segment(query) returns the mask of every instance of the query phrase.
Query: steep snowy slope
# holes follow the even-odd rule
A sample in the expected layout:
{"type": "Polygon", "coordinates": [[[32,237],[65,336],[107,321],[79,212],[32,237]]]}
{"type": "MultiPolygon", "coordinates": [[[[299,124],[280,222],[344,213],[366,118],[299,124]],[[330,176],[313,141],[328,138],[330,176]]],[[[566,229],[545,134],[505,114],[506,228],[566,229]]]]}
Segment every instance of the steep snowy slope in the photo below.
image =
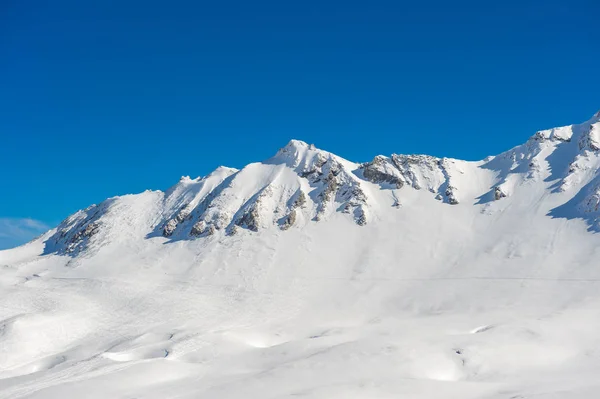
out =
{"type": "Polygon", "coordinates": [[[299,141],[292,141],[271,158],[239,170],[221,167],[202,179],[183,178],[166,192],[154,191],[112,198],[71,215],[55,229],[24,246],[0,253],[0,398],[287,398],[597,398],[600,387],[597,377],[600,367],[600,272],[598,265],[600,242],[600,118],[599,113],[586,123],[537,132],[524,144],[495,157],[476,162],[417,155],[376,156],[371,162],[357,164],[299,141]]]}

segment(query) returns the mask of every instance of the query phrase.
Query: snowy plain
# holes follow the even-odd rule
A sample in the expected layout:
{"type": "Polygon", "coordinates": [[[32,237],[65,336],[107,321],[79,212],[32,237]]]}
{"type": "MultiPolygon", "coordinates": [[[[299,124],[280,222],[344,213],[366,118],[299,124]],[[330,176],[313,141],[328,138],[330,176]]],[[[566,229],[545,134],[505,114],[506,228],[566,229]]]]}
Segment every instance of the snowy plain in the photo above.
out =
{"type": "Polygon", "coordinates": [[[204,178],[184,178],[171,189],[113,198],[75,214],[54,229],[22,247],[0,252],[0,398],[326,398],[587,399],[600,398],[600,239],[598,223],[600,196],[600,114],[582,124],[540,131],[526,143],[500,155],[475,162],[419,156],[381,156],[361,165],[294,140],[272,158],[238,170],[221,167],[204,178]]]}

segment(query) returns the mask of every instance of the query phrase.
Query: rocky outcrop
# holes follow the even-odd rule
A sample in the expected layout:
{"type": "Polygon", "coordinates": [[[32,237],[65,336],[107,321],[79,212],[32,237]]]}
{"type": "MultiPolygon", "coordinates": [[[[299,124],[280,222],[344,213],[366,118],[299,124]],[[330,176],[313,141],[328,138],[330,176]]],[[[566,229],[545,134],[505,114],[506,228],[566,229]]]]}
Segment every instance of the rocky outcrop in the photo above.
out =
{"type": "Polygon", "coordinates": [[[193,225],[189,235],[191,235],[195,237],[205,236],[209,236],[214,234],[216,230],[214,226],[212,225],[207,225],[205,221],[204,220],[200,220],[193,225]]]}
{"type": "Polygon", "coordinates": [[[172,235],[176,229],[178,224],[176,220],[174,219],[170,219],[164,224],[163,231],[163,235],[164,237],[168,237],[172,236],[172,235]]]}
{"type": "Polygon", "coordinates": [[[366,196],[359,183],[351,174],[347,172],[339,162],[331,158],[320,165],[319,169],[306,176],[312,186],[316,186],[318,192],[317,196],[318,202],[317,213],[314,220],[320,221],[334,202],[341,204],[341,208],[347,213],[353,213],[355,216],[355,223],[361,221],[362,225],[366,224],[365,208],[367,204],[366,196]]]}
{"type": "Polygon", "coordinates": [[[496,201],[507,197],[507,194],[503,191],[501,187],[498,186],[494,188],[494,198],[496,201]]]}
{"type": "Polygon", "coordinates": [[[457,191],[456,187],[452,186],[449,185],[446,189],[444,193],[446,197],[448,203],[452,205],[456,205],[460,203],[459,202],[456,196],[456,191],[457,191]]]}
{"type": "Polygon", "coordinates": [[[299,190],[295,200],[294,201],[291,206],[292,209],[295,209],[303,206],[306,202],[306,196],[302,190],[299,190]]]}
{"type": "Polygon", "coordinates": [[[180,224],[189,218],[192,210],[188,203],[183,207],[182,207],[176,215],[165,223],[163,229],[163,236],[168,237],[172,236],[179,224],[180,224]]]}
{"type": "Polygon", "coordinates": [[[494,198],[496,201],[507,197],[507,194],[500,188],[502,187],[495,187],[494,192],[494,198]]]}
{"type": "Polygon", "coordinates": [[[263,205],[263,201],[272,197],[273,191],[271,187],[267,185],[260,193],[256,195],[248,201],[246,203],[241,210],[241,215],[233,223],[238,226],[256,232],[261,228],[261,213],[263,205]]]}
{"type": "Polygon", "coordinates": [[[363,177],[368,181],[378,184],[390,184],[396,188],[400,188],[405,184],[405,180],[398,169],[390,159],[382,156],[377,156],[370,162],[361,165],[363,177]]]}
{"type": "Polygon", "coordinates": [[[600,122],[596,122],[598,123],[591,124],[581,136],[579,142],[579,150],[586,150],[594,152],[600,151],[600,122]]]}
{"type": "Polygon", "coordinates": [[[260,218],[256,207],[253,207],[246,212],[234,223],[238,226],[243,227],[255,232],[259,231],[260,222],[260,218]]]}
{"type": "Polygon", "coordinates": [[[78,212],[63,221],[57,228],[56,232],[46,243],[46,248],[45,252],[55,252],[61,254],[76,255],[86,248],[86,246],[91,239],[98,234],[101,229],[102,223],[100,219],[106,213],[111,201],[108,200],[98,206],[93,205],[84,210],[78,212]]]}
{"type": "Polygon", "coordinates": [[[295,195],[295,197],[291,203],[289,207],[289,211],[287,215],[280,221],[280,230],[286,230],[295,224],[297,219],[297,215],[299,211],[298,209],[304,206],[306,202],[306,196],[300,188],[295,195]]]}
{"type": "Polygon", "coordinates": [[[307,180],[311,188],[310,197],[315,207],[315,213],[309,216],[316,221],[323,220],[332,212],[349,209],[354,217],[355,222],[366,220],[366,215],[368,206],[365,194],[361,186],[361,179],[353,173],[357,166],[330,153],[317,149],[313,146],[293,139],[288,145],[283,148],[272,158],[266,161],[267,164],[285,165],[292,169],[300,178],[307,180]]]}
{"type": "Polygon", "coordinates": [[[448,160],[424,155],[403,155],[393,154],[389,157],[377,156],[370,162],[361,165],[360,169],[365,180],[378,184],[384,188],[397,188],[410,187],[417,190],[425,189],[435,194],[435,198],[452,205],[459,204],[456,185],[451,184],[451,177],[448,171],[448,160]]]}
{"type": "Polygon", "coordinates": [[[600,207],[600,186],[596,186],[591,192],[584,200],[581,205],[581,210],[587,213],[598,212],[600,207]]]}
{"type": "Polygon", "coordinates": [[[226,228],[226,235],[229,236],[233,236],[237,235],[239,231],[238,230],[238,226],[236,225],[232,225],[234,226],[230,226],[227,230],[226,228]]]}
{"type": "Polygon", "coordinates": [[[100,225],[99,221],[94,221],[89,223],[82,228],[82,230],[78,230],[69,240],[66,250],[69,253],[74,251],[81,245],[82,241],[90,238],[98,232],[100,225]]]}
{"type": "Polygon", "coordinates": [[[440,159],[431,156],[423,155],[404,155],[392,154],[391,159],[393,163],[400,172],[406,184],[418,190],[425,188],[433,192],[436,179],[439,180],[438,174],[442,172],[439,168],[439,163],[440,159]]]}
{"type": "Polygon", "coordinates": [[[284,219],[280,226],[281,230],[286,230],[290,228],[296,222],[297,214],[296,210],[292,209],[289,213],[284,219]]]}
{"type": "Polygon", "coordinates": [[[559,128],[547,130],[539,131],[534,134],[531,138],[531,140],[540,142],[555,141],[566,142],[570,142],[573,134],[571,127],[565,127],[563,128],[559,128]]]}

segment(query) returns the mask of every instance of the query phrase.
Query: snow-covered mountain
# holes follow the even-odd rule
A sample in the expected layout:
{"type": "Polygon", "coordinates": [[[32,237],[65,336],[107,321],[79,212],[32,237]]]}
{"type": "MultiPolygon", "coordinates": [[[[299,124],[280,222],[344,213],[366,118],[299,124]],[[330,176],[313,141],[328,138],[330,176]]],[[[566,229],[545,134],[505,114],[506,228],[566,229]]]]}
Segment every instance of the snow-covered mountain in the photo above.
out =
{"type": "Polygon", "coordinates": [[[221,166],[204,178],[184,177],[166,192],[154,191],[112,198],[71,215],[56,228],[24,246],[0,253],[0,398],[92,397],[97,398],[277,398],[301,396],[308,398],[596,398],[600,389],[596,376],[600,366],[600,312],[600,272],[598,262],[600,219],[600,112],[585,123],[536,132],[526,143],[495,157],[475,162],[419,155],[376,156],[371,162],[356,163],[293,139],[273,157],[238,170],[221,166]]]}

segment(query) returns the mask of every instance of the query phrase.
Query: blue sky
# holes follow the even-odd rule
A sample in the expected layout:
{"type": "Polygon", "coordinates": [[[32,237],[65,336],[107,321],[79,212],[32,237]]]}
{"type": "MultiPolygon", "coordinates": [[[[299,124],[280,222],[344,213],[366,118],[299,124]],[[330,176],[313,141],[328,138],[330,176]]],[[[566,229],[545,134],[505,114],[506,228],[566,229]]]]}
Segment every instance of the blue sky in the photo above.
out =
{"type": "Polygon", "coordinates": [[[221,164],[236,167],[267,158],[294,137],[358,162],[367,160],[378,154],[419,153],[477,160],[524,142],[535,130],[587,120],[600,106],[598,93],[600,56],[597,22],[600,6],[597,1],[369,1],[218,1],[29,1],[7,0],[0,5],[0,155],[0,248],[20,243],[81,208],[115,195],[170,187],[181,175],[202,176],[221,164]]]}

